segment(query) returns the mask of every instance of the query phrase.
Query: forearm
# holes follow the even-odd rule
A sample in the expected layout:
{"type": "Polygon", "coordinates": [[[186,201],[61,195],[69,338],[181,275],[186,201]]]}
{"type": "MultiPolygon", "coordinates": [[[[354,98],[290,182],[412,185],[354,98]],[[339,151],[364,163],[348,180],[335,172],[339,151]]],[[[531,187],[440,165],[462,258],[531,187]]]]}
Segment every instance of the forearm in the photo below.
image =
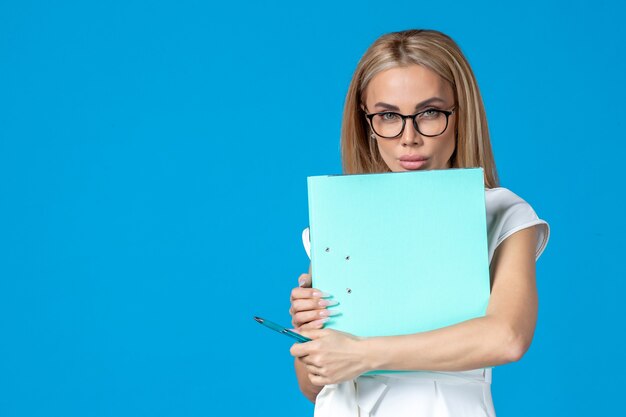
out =
{"type": "Polygon", "coordinates": [[[461,371],[499,365],[519,360],[527,348],[513,330],[502,321],[490,316],[485,316],[432,331],[400,336],[378,337],[363,339],[363,353],[369,368],[373,370],[420,370],[443,371],[461,371]]]}
{"type": "Polygon", "coordinates": [[[311,402],[315,403],[316,397],[323,387],[312,384],[308,376],[308,372],[305,365],[299,358],[295,358],[294,365],[299,386],[301,391],[311,402]]]}

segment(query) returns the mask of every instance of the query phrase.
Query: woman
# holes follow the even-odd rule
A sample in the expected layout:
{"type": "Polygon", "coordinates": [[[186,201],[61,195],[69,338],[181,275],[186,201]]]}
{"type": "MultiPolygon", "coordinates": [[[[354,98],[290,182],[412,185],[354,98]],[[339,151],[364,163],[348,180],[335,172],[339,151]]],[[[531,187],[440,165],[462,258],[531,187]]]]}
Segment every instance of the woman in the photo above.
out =
{"type": "MultiPolygon", "coordinates": [[[[315,404],[315,416],[495,416],[490,389],[491,367],[519,360],[531,345],[537,315],[537,294],[535,280],[535,263],[547,243],[549,229],[546,222],[538,218],[530,205],[507,189],[499,188],[483,104],[472,70],[455,42],[438,31],[412,30],[383,35],[366,52],[359,63],[348,91],[344,112],[342,132],[342,157],[345,173],[350,174],[473,167],[482,167],[484,172],[491,285],[491,295],[485,316],[432,331],[400,336],[363,338],[345,333],[322,328],[329,314],[329,303],[321,289],[312,289],[310,272],[299,277],[300,286],[292,290],[290,311],[294,328],[314,341],[291,346],[301,391],[315,404]],[[365,371],[382,370],[410,370],[414,372],[361,376],[365,371]]],[[[303,239],[308,253],[308,229],[304,230],[303,239]]]]}

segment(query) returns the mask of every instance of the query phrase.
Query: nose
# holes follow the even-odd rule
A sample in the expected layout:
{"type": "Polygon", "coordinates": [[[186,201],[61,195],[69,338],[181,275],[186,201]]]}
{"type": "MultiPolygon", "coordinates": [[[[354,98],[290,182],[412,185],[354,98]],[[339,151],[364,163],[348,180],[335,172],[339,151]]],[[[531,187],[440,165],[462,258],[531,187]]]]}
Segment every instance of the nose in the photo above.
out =
{"type": "Polygon", "coordinates": [[[401,144],[404,146],[423,145],[423,139],[419,132],[417,131],[415,127],[412,119],[406,119],[404,131],[402,132],[401,139],[401,144]]]}

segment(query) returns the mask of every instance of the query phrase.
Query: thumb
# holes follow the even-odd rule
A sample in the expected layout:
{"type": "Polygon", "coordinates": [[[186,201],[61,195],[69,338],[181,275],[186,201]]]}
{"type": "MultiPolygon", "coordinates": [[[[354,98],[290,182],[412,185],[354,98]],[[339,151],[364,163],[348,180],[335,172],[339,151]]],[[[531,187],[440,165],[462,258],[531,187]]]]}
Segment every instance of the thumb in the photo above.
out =
{"type": "Polygon", "coordinates": [[[299,286],[303,288],[311,288],[312,286],[312,278],[311,274],[305,273],[306,274],[301,274],[298,280],[299,286]]]}
{"type": "Polygon", "coordinates": [[[301,335],[310,339],[314,340],[320,338],[327,331],[324,329],[308,329],[306,330],[302,330],[298,332],[301,335]]]}

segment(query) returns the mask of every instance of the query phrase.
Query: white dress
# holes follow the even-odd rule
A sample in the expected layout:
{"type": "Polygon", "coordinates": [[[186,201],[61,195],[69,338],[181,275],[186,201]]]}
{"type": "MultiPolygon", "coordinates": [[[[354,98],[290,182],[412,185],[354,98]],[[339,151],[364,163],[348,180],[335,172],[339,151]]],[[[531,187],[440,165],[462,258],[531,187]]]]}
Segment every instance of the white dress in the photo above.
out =
{"type": "MultiPolygon", "coordinates": [[[[367,375],[336,384],[326,385],[317,396],[315,406],[315,417],[446,417],[496,417],[491,394],[491,385],[492,367],[472,370],[457,372],[413,372],[367,375]]],[[[539,219],[530,205],[506,188],[485,189],[489,261],[491,262],[495,250],[502,241],[519,230],[537,225],[538,236],[536,248],[536,260],[541,255],[547,243],[549,235],[549,225],[543,220],[539,219]]],[[[309,228],[303,231],[303,243],[310,258],[309,228]]]]}

